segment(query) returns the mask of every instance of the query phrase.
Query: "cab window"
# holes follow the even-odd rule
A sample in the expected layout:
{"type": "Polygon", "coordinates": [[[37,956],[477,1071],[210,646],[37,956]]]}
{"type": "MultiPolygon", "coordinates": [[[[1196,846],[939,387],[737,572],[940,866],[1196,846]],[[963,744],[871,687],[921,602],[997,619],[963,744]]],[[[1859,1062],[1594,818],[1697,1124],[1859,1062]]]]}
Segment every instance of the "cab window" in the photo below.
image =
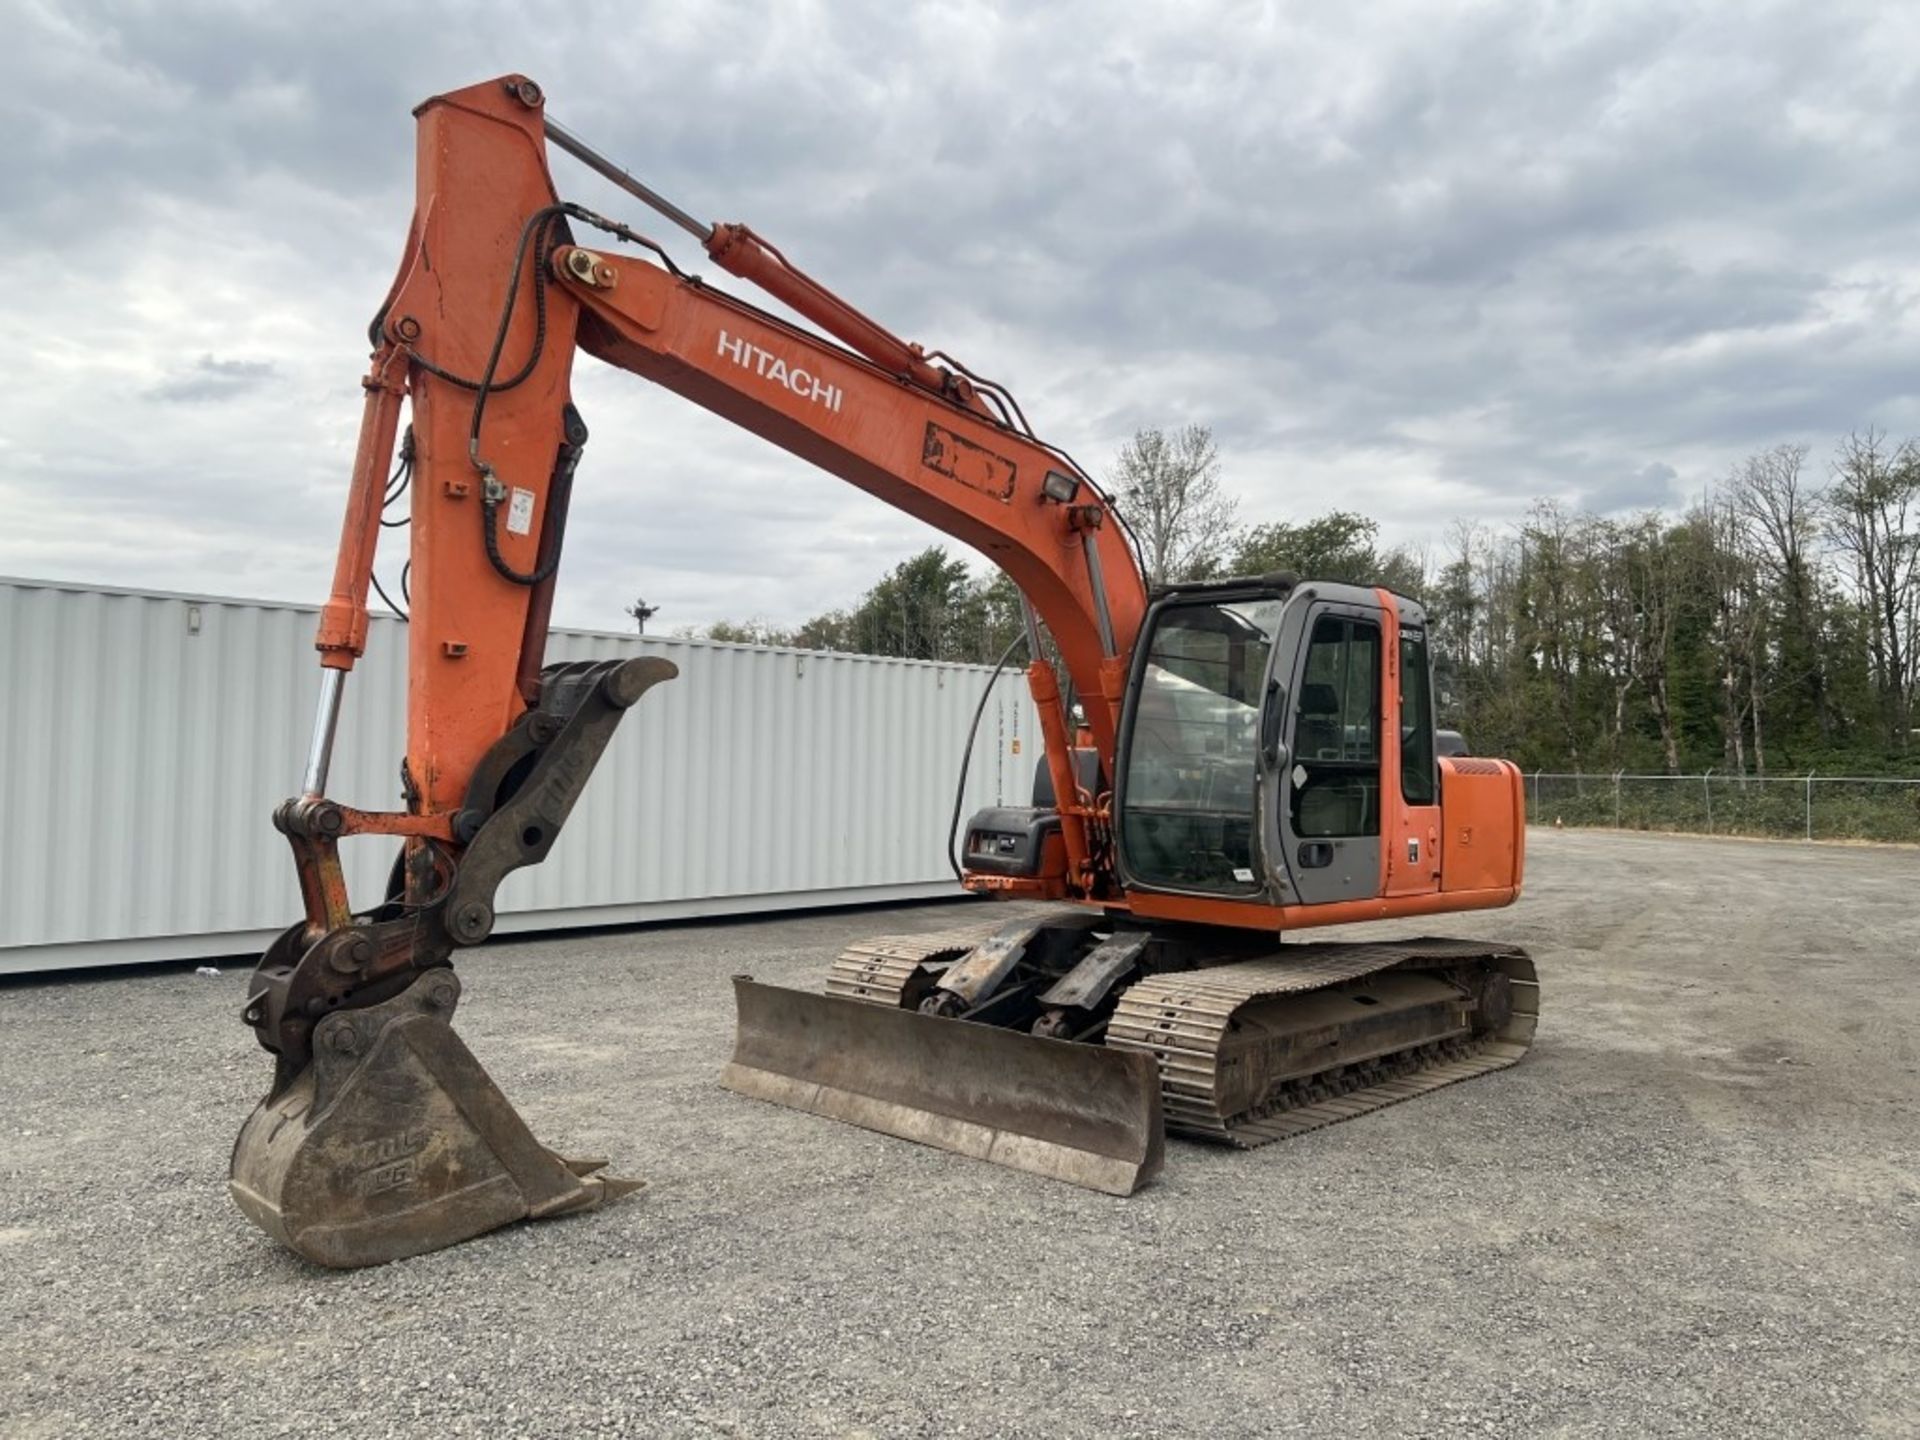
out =
{"type": "Polygon", "coordinates": [[[1423,806],[1436,804],[1435,747],[1427,641],[1423,630],[1402,629],[1400,640],[1401,790],[1406,805],[1423,806]]]}
{"type": "Polygon", "coordinates": [[[1379,834],[1381,648],[1379,627],[1372,622],[1335,615],[1321,615],[1313,624],[1296,705],[1290,814],[1295,835],[1309,838],[1375,835],[1379,834]]]}

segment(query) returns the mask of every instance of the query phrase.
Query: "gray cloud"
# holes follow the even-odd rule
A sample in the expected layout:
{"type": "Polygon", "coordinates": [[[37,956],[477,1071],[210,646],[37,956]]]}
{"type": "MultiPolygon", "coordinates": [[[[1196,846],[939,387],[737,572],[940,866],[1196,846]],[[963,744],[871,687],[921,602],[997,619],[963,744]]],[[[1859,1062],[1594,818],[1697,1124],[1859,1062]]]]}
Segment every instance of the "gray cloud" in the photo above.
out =
{"type": "Polygon", "coordinates": [[[1678,498],[1674,488],[1680,474],[1674,467],[1663,462],[1653,462],[1630,474],[1597,481],[1580,492],[1580,500],[1586,507],[1604,514],[1671,506],[1678,498]]]}
{"type": "MultiPolygon", "coordinates": [[[[1037,426],[1098,470],[1137,425],[1213,424],[1247,518],[1299,518],[1334,504],[1378,514],[1391,540],[1438,541],[1456,515],[1501,524],[1543,495],[1610,510],[1683,503],[1745,451],[1787,439],[1824,443],[1856,424],[1920,431],[1920,266],[1911,258],[1920,14],[1897,4],[1414,3],[1336,7],[915,5],[859,0],[822,7],[582,3],[560,21],[500,2],[382,7],[42,4],[25,7],[0,175],[0,338],[30,363],[0,397],[0,570],[314,599],[323,593],[357,420],[365,321],[389,280],[411,207],[411,106],[426,94],[518,68],[543,81],[554,113],[698,214],[749,221],[886,323],[1014,386],[1037,426]]],[[[644,592],[669,626],[753,613],[793,619],[847,600],[932,531],[685,404],[583,361],[575,387],[594,429],[558,613],[568,622],[620,627],[620,606],[644,592]]],[[[556,157],[561,190],[669,236],[629,199],[556,157]]]]}
{"type": "Polygon", "coordinates": [[[198,402],[233,399],[256,389],[272,380],[277,372],[272,361],[219,359],[209,354],[202,356],[190,369],[177,373],[147,389],[144,393],[147,398],[167,402],[198,402]]]}

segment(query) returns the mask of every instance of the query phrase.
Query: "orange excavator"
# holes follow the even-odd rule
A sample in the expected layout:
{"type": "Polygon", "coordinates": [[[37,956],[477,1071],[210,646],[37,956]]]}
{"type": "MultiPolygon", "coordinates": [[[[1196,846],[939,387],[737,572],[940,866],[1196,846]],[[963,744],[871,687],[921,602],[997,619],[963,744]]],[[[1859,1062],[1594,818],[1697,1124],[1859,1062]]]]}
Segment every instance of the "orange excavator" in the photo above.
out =
{"type": "Polygon", "coordinates": [[[962,884],[1011,902],[997,923],[862,942],[836,959],[818,995],[735,978],[738,1035],[723,1081],[732,1090],[1120,1195],[1159,1169],[1166,1130],[1246,1147],[1279,1139],[1515,1062],[1531,1042],[1538,984],[1526,953],[1505,945],[1435,938],[1329,943],[1283,938],[1300,929],[1505,906],[1520,894],[1524,815],[1517,768],[1466,754],[1434,725],[1425,617],[1417,603],[1384,590],[1275,575],[1149,587],[1122,516],[1088,473],[1034,432],[1008,392],[946,355],[903,342],[811,279],[747,226],[698,222],[546,116],[541,88],[517,74],[433,98],[417,109],[417,203],[398,274],[371,327],[373,353],[334,583],[318,626],[322,687],[301,793],[274,814],[294,853],[305,911],[258,963],[243,1015],[276,1062],[272,1086],[235,1143],[230,1190],[248,1217],[305,1258],[334,1267],[377,1263],[453,1244],[513,1221],[591,1209],[638,1186],[542,1146],[449,1024],[461,990],[450,957],[488,938],[502,879],[545,858],[623,715],[676,670],[658,658],[546,665],[544,649],[575,471],[588,436],[568,390],[575,348],[693,401],[984,552],[1022,592],[1030,687],[1045,745],[1032,804],[980,812],[961,831],[962,884]],[[405,492],[410,523],[409,713],[399,810],[364,812],[326,797],[328,767],[345,678],[363,649],[382,516],[405,492]],[[809,322],[793,324],[684,272],[659,243],[557,194],[546,163],[551,143],[692,234],[711,260],[809,322]],[[401,842],[383,899],[356,911],[342,876],[339,841],[372,834],[401,842]]]}

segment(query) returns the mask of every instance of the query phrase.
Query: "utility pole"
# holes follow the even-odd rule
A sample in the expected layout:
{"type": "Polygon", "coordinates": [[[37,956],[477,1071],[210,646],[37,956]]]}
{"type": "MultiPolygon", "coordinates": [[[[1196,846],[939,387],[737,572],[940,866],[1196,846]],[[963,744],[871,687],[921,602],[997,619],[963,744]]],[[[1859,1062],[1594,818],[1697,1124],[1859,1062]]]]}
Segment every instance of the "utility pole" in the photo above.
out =
{"type": "Polygon", "coordinates": [[[635,620],[637,633],[644,635],[647,621],[655,615],[660,607],[656,605],[648,605],[643,598],[637,598],[633,604],[627,607],[624,612],[635,620]]]}

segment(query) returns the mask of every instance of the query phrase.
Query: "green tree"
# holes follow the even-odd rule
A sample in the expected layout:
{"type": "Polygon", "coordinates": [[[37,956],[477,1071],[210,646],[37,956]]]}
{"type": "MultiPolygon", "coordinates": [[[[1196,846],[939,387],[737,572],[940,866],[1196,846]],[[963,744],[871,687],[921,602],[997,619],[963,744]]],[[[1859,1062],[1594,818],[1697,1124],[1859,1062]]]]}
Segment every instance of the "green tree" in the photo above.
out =
{"type": "Polygon", "coordinates": [[[898,564],[865,593],[855,607],[819,613],[791,631],[758,619],[745,622],[719,621],[707,628],[706,638],[737,643],[782,645],[798,648],[984,664],[996,660],[1023,627],[1018,588],[997,568],[988,578],[974,579],[966,563],[935,545],[898,564]]]}
{"type": "Polygon", "coordinates": [[[854,648],[862,653],[928,659],[959,659],[969,610],[970,575],[966,563],[935,545],[900,563],[868,591],[849,618],[849,634],[854,648]]]}
{"type": "Polygon", "coordinates": [[[1303,522],[1272,522],[1253,526],[1238,536],[1231,550],[1230,572],[1247,576],[1291,570],[1298,578],[1380,586],[1415,597],[1425,589],[1425,566],[1414,553],[1398,548],[1383,550],[1377,545],[1378,522],[1355,513],[1337,510],[1303,522]]]}
{"type": "Polygon", "coordinates": [[[788,642],[797,648],[830,651],[854,651],[856,647],[853,642],[853,621],[851,613],[843,609],[837,609],[814,616],[790,634],[788,642]]]}
{"type": "Polygon", "coordinates": [[[758,617],[744,622],[719,621],[706,628],[704,638],[722,642],[753,645],[782,646],[793,643],[789,634],[763,619],[758,617]]]}

